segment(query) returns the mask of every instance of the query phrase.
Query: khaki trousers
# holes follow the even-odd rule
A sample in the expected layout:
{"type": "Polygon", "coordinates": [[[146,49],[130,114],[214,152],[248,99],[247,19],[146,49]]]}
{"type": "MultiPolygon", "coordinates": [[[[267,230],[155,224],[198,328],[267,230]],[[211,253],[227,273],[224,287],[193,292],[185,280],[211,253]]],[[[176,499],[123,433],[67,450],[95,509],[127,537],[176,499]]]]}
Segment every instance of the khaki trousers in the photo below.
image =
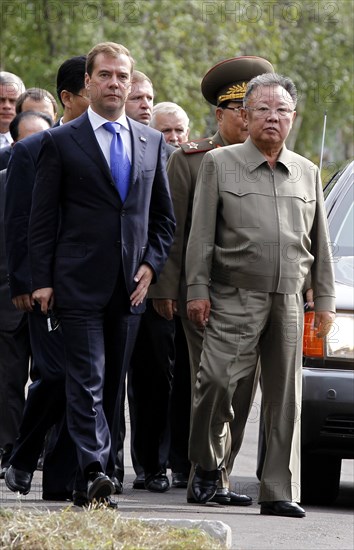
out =
{"type": "MultiPolygon", "coordinates": [[[[221,473],[221,479],[219,483],[220,488],[230,488],[229,477],[232,471],[235,460],[241,446],[243,439],[247,421],[259,380],[260,368],[258,367],[251,372],[248,376],[239,381],[235,390],[232,401],[232,405],[234,413],[234,417],[227,428],[230,432],[230,437],[227,438],[227,444],[225,450],[225,458],[221,473]]],[[[191,322],[187,318],[182,318],[182,322],[188,344],[190,365],[191,369],[191,378],[192,398],[198,372],[203,343],[204,331],[200,330],[191,322]]],[[[191,477],[195,473],[193,464],[192,468],[191,477]]]]}
{"type": "Polygon", "coordinates": [[[191,461],[208,471],[226,467],[225,459],[231,446],[229,425],[235,417],[233,404],[235,392],[239,384],[255,371],[259,357],[261,361],[262,389],[267,450],[260,487],[259,502],[283,500],[300,501],[300,427],[302,364],[303,300],[302,294],[288,295],[238,289],[214,283],[210,291],[212,306],[209,321],[204,333],[203,348],[193,396],[189,452],[191,461]]]}

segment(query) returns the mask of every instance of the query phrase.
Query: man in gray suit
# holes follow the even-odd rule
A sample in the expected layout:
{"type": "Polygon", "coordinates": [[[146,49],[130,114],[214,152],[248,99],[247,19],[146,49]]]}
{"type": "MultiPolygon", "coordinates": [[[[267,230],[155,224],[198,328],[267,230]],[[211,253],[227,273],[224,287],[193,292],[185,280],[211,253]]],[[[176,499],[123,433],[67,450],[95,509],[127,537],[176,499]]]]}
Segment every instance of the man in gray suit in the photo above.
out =
{"type": "Polygon", "coordinates": [[[198,177],[186,263],[188,291],[187,315],[197,326],[205,328],[203,347],[193,400],[190,442],[190,459],[197,465],[188,492],[196,502],[205,503],[213,498],[230,445],[229,423],[233,418],[233,397],[238,383],[255,370],[259,356],[261,361],[263,401],[267,450],[261,481],[259,499],[262,514],[295,517],[305,517],[305,512],[297,503],[300,499],[300,428],[302,361],[303,295],[311,276],[319,337],[327,334],[334,319],[335,304],[333,271],[330,259],[330,244],[319,171],[310,161],[288,150],[284,144],[296,115],[296,88],[290,79],[268,72],[249,81],[243,103],[242,116],[249,129],[249,138],[242,144],[213,150],[205,155],[198,177]]]}

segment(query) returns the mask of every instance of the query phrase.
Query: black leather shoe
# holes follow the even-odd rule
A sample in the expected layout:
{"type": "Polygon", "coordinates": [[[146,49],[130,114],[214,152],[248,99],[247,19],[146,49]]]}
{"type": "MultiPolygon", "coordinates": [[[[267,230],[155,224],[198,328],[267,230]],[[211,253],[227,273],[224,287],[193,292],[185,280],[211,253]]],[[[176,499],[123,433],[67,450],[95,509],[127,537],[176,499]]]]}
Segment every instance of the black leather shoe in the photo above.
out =
{"type": "Polygon", "coordinates": [[[156,474],[150,474],[146,476],[145,481],[145,488],[152,492],[163,492],[167,491],[170,487],[169,480],[164,472],[160,472],[156,474]]]}
{"type": "Polygon", "coordinates": [[[56,492],[58,493],[50,492],[43,492],[42,495],[42,499],[48,501],[71,501],[72,499],[72,492],[56,492]]]}
{"type": "Polygon", "coordinates": [[[219,504],[237,506],[247,506],[252,504],[252,498],[246,495],[236,493],[225,488],[218,488],[214,497],[209,502],[215,502],[219,504]]]}
{"type": "Polygon", "coordinates": [[[115,475],[110,478],[113,484],[114,484],[115,490],[114,494],[121,494],[123,491],[123,484],[115,475]]]}
{"type": "Polygon", "coordinates": [[[191,487],[194,499],[198,503],[205,503],[211,500],[215,496],[217,489],[218,482],[220,477],[220,469],[209,471],[204,470],[197,464],[195,471],[192,481],[191,487]]]}
{"type": "Polygon", "coordinates": [[[187,488],[188,483],[189,475],[182,472],[172,472],[172,487],[177,488],[187,488]]]}
{"type": "Polygon", "coordinates": [[[259,503],[261,504],[260,514],[265,515],[270,515],[290,517],[295,517],[300,518],[305,517],[306,514],[304,509],[300,507],[297,503],[288,501],[271,501],[259,503]]]}
{"type": "Polygon", "coordinates": [[[145,489],[145,474],[143,473],[139,473],[133,482],[133,489],[145,489]]]}
{"type": "Polygon", "coordinates": [[[82,491],[74,490],[72,494],[72,500],[74,505],[81,507],[88,507],[93,504],[105,506],[109,508],[114,509],[118,508],[118,503],[109,497],[105,497],[92,500],[94,501],[89,501],[85,492],[82,491]]]}
{"type": "Polygon", "coordinates": [[[33,477],[33,473],[32,473],[17,469],[10,465],[7,469],[5,473],[5,482],[7,486],[11,491],[15,492],[19,492],[24,495],[26,495],[30,492],[31,486],[31,482],[33,477]]]}
{"type": "Polygon", "coordinates": [[[115,492],[115,487],[113,483],[109,477],[102,472],[93,472],[88,475],[87,492],[87,497],[90,502],[94,499],[98,500],[98,499],[109,496],[115,492]]]}

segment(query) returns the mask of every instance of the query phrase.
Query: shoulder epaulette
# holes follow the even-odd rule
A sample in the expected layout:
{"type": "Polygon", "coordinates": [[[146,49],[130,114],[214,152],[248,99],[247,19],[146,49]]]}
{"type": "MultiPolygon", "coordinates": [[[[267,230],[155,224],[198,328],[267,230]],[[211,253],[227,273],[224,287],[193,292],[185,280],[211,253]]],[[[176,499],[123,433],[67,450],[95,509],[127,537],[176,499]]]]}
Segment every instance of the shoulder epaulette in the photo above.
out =
{"type": "Polygon", "coordinates": [[[180,142],[180,147],[185,154],[190,154],[202,152],[206,152],[215,148],[219,146],[210,138],[205,138],[197,140],[181,143],[180,142]]]}

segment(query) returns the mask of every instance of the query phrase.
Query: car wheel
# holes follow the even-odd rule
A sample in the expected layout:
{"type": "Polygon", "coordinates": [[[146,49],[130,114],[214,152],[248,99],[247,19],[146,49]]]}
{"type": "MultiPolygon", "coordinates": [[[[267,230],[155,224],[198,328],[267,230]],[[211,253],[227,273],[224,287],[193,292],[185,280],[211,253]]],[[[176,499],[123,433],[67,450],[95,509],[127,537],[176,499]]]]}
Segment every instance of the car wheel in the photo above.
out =
{"type": "Polygon", "coordinates": [[[341,466],[341,458],[323,455],[304,453],[303,451],[301,459],[301,502],[323,505],[332,503],[337,498],[339,490],[341,466]]]}

